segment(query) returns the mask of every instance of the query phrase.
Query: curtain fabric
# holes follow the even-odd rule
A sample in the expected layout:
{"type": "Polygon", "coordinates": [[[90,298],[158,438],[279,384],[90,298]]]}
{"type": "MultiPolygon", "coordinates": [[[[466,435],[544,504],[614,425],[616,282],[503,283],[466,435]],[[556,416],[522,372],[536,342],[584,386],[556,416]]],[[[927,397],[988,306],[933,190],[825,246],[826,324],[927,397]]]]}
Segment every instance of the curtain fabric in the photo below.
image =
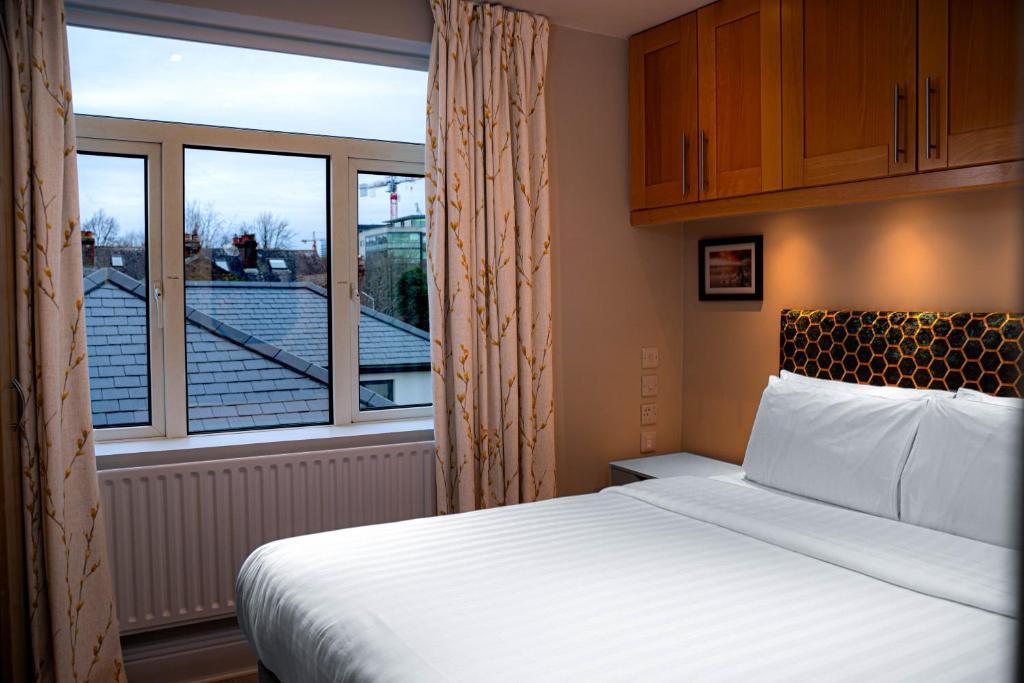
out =
{"type": "Polygon", "coordinates": [[[553,497],[556,490],[553,406],[549,184],[545,111],[545,80],[549,26],[545,18],[492,5],[475,5],[464,0],[432,0],[434,26],[428,83],[426,171],[429,264],[432,280],[429,291],[435,426],[438,513],[444,514],[553,497]]]}
{"type": "Polygon", "coordinates": [[[17,376],[26,397],[19,435],[22,470],[32,661],[37,681],[118,681],[124,678],[97,485],[87,369],[74,126],[63,0],[4,0],[4,36],[12,68],[13,165],[15,205],[17,376]]]}

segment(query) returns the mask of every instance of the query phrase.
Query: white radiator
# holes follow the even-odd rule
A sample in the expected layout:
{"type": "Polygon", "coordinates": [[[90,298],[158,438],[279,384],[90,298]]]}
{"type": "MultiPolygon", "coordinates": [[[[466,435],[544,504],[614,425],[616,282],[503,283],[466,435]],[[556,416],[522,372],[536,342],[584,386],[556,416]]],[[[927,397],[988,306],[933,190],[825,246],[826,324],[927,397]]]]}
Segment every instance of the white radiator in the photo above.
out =
{"type": "Polygon", "coordinates": [[[234,580],[242,562],[255,547],[275,539],[340,528],[428,516],[435,512],[434,442],[415,443],[107,470],[99,472],[100,489],[115,584],[116,604],[123,634],[231,615],[235,607],[234,580]]]}

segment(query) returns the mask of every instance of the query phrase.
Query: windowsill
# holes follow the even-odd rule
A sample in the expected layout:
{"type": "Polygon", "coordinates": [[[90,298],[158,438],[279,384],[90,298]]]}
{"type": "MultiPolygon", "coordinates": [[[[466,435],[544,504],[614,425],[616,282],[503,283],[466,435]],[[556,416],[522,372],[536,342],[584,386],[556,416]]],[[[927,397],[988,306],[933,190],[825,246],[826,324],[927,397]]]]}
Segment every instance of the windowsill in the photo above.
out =
{"type": "Polygon", "coordinates": [[[433,419],[428,417],[358,423],[344,426],[321,426],[197,435],[182,437],[164,437],[102,442],[96,444],[97,469],[102,470],[267,455],[423,441],[433,440],[433,419]]]}

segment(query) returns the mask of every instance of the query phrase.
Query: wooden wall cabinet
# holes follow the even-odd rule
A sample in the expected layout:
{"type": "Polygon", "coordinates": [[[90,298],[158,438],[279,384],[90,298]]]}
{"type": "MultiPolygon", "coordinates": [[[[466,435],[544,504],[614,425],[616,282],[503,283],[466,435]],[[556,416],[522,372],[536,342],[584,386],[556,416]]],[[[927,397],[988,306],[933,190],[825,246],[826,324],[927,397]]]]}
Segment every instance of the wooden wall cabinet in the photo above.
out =
{"type": "Polygon", "coordinates": [[[629,61],[631,206],[635,209],[675,205],[697,200],[697,56],[696,15],[692,13],[631,37],[629,45],[629,61]]]}
{"type": "Polygon", "coordinates": [[[916,168],[916,0],[782,0],[783,129],[783,186],[793,188],[875,178],[913,172],[916,168]]]}
{"type": "Polygon", "coordinates": [[[967,188],[1021,183],[1024,179],[1024,119],[1021,55],[1022,0],[722,0],[635,36],[630,41],[631,206],[634,225],[670,222],[694,218],[874,200],[967,188]]]}
{"type": "Polygon", "coordinates": [[[721,0],[697,11],[699,77],[698,84],[701,164],[700,168],[701,200],[752,194],[779,189],[781,185],[781,89],[779,0],[721,0]]]}
{"type": "Polygon", "coordinates": [[[1024,144],[1024,110],[1020,106],[1020,0],[919,0],[919,52],[918,87],[921,93],[918,111],[918,167],[921,171],[997,162],[1021,158],[1024,144]]]}

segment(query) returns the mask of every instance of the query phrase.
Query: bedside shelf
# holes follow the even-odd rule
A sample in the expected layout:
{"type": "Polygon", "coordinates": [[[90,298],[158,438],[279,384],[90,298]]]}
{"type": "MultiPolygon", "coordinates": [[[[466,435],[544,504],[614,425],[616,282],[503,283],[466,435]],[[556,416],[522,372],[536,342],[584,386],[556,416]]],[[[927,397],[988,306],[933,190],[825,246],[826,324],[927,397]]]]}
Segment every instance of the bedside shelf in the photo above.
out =
{"type": "Polygon", "coordinates": [[[611,485],[621,485],[654,478],[664,478],[678,476],[689,476],[708,477],[731,474],[743,471],[741,466],[731,463],[694,454],[682,452],[614,461],[609,463],[610,470],[609,477],[611,485]]]}

